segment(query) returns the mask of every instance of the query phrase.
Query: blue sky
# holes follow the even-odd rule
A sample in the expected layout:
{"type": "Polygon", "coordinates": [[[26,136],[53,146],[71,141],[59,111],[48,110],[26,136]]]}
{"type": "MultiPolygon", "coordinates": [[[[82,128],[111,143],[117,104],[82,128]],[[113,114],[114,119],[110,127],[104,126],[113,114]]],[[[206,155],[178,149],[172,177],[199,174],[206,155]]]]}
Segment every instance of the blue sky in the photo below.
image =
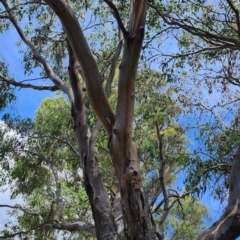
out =
{"type": "MultiPolygon", "coordinates": [[[[22,68],[21,59],[21,54],[19,54],[19,50],[16,46],[16,41],[18,40],[16,37],[16,32],[14,29],[10,29],[9,31],[5,33],[0,35],[0,59],[3,59],[8,66],[10,71],[10,76],[12,77],[17,81],[23,81],[21,80],[36,78],[41,77],[38,71],[34,71],[34,73],[29,75],[25,75],[22,68]]],[[[54,97],[55,93],[48,91],[38,91],[30,89],[24,89],[16,88],[15,93],[17,97],[17,101],[14,105],[15,109],[20,113],[22,117],[30,117],[30,118],[34,117],[35,112],[38,107],[43,99],[47,97],[54,97]]],[[[34,85],[35,84],[53,85],[48,80],[43,83],[39,81],[34,81],[34,85]]]]}

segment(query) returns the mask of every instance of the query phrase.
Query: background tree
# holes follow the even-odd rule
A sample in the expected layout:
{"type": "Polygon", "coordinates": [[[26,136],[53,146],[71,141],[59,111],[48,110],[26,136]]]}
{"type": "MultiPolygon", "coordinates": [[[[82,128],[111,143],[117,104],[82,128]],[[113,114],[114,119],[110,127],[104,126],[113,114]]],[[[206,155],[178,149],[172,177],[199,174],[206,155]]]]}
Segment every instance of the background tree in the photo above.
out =
{"type": "MultiPolygon", "coordinates": [[[[8,186],[12,186],[13,197],[21,194],[24,199],[24,205],[2,205],[2,207],[11,207],[15,210],[11,213],[17,218],[17,224],[6,223],[5,235],[18,235],[24,232],[29,236],[33,236],[37,239],[52,239],[57,236],[70,237],[70,232],[74,230],[76,234],[72,234],[72,238],[76,237],[80,239],[85,237],[89,238],[94,237],[95,231],[92,222],[92,216],[88,200],[83,187],[83,173],[78,161],[78,154],[72,128],[73,123],[69,114],[70,107],[66,100],[60,97],[53,99],[45,99],[38,110],[34,122],[25,122],[19,121],[11,125],[19,134],[9,139],[4,141],[4,145],[12,148],[3,148],[2,153],[6,154],[2,162],[5,171],[5,179],[9,179],[8,186]],[[13,159],[9,167],[9,154],[13,159]],[[54,221],[59,214],[59,222],[54,221]]],[[[188,158],[184,145],[186,141],[180,127],[174,121],[181,111],[174,104],[169,95],[173,90],[163,87],[164,82],[158,81],[159,75],[155,72],[147,72],[153,76],[148,80],[148,84],[139,86],[136,96],[137,101],[136,106],[137,111],[134,125],[140,135],[135,136],[142,162],[141,167],[145,177],[144,181],[157,227],[162,229],[167,215],[164,212],[174,215],[171,209],[178,201],[182,202],[185,199],[171,193],[171,198],[175,198],[167,212],[159,202],[162,197],[161,183],[159,179],[159,168],[161,164],[158,160],[158,144],[155,121],[162,125],[161,133],[164,140],[163,152],[166,157],[166,170],[164,174],[164,180],[167,188],[172,187],[177,173],[181,167],[181,162],[177,159],[188,158]],[[152,107],[151,115],[147,103],[142,95],[144,92],[150,94],[145,97],[154,102],[157,109],[162,103],[166,108],[162,115],[158,116],[152,107]],[[142,135],[144,131],[149,132],[143,141],[142,135]]],[[[105,184],[118,220],[119,229],[123,229],[117,203],[118,195],[117,180],[109,163],[111,159],[107,146],[108,142],[104,135],[104,131],[100,131],[96,140],[96,154],[105,184]]],[[[95,121],[93,112],[89,111],[90,126],[95,121]]],[[[142,76],[138,75],[137,83],[142,82],[142,76]]],[[[181,230],[182,234],[190,230],[186,228],[181,230]]],[[[205,214],[200,214],[196,217],[201,219],[205,214]]],[[[191,223],[189,229],[196,228],[191,223]]],[[[180,211],[183,216],[186,210],[180,211]]]]}

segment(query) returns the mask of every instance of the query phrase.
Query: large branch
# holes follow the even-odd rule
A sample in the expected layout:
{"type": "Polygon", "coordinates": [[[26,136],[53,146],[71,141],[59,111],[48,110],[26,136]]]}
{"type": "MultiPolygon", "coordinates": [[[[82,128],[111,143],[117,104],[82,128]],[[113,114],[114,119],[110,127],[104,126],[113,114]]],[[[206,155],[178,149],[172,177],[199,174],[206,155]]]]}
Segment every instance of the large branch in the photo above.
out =
{"type": "Polygon", "coordinates": [[[96,227],[86,222],[81,221],[77,221],[75,222],[69,223],[57,222],[52,225],[53,229],[64,230],[66,230],[72,232],[74,231],[79,232],[85,231],[90,233],[94,235],[96,235],[95,228],[96,227]]]}
{"type": "Polygon", "coordinates": [[[165,186],[164,179],[165,166],[165,162],[163,154],[163,138],[160,132],[160,130],[158,125],[156,122],[156,127],[158,140],[159,144],[159,160],[161,165],[160,166],[159,173],[159,177],[161,189],[163,194],[164,202],[164,212],[159,222],[159,226],[161,226],[167,217],[168,216],[169,200],[167,191],[165,186]]]}
{"type": "Polygon", "coordinates": [[[118,44],[114,54],[112,58],[111,63],[109,75],[107,81],[105,89],[105,91],[107,95],[107,97],[110,97],[111,92],[111,88],[112,84],[115,74],[117,66],[118,59],[120,55],[122,48],[122,46],[123,44],[121,39],[118,44]]]}
{"type": "Polygon", "coordinates": [[[127,32],[123,24],[122,20],[118,11],[116,7],[112,1],[110,0],[104,0],[113,11],[114,15],[115,19],[116,18],[118,25],[122,32],[124,37],[127,37],[127,32]]]}
{"type": "MultiPolygon", "coordinates": [[[[114,127],[113,134],[113,138],[112,151],[114,154],[114,162],[116,170],[120,178],[123,173],[122,168],[123,165],[128,165],[130,161],[128,160],[135,154],[130,152],[132,151],[135,152],[135,145],[132,141],[132,128],[134,112],[135,88],[135,81],[138,65],[140,55],[142,48],[142,44],[144,37],[144,32],[146,17],[146,9],[147,1],[145,0],[138,1],[132,0],[131,3],[132,6],[130,10],[129,27],[130,37],[124,41],[124,47],[122,59],[119,68],[118,95],[117,103],[116,120],[114,127]],[[120,154],[119,149],[122,149],[120,154]]],[[[134,165],[138,162],[133,161],[133,165],[134,165]]],[[[133,170],[137,166],[132,166],[133,170]]]]}
{"type": "Polygon", "coordinates": [[[61,0],[44,0],[53,10],[57,15],[61,21],[68,39],[76,57],[81,66],[90,102],[93,109],[99,119],[109,135],[111,134],[113,125],[115,120],[115,115],[107,99],[106,94],[103,89],[101,77],[98,68],[97,64],[92,54],[88,44],[84,36],[83,32],[75,15],[73,11],[69,5],[67,1],[61,0]]]}
{"type": "Polygon", "coordinates": [[[55,85],[53,86],[49,86],[43,85],[41,86],[32,84],[28,84],[20,82],[14,81],[16,80],[9,79],[1,75],[0,76],[0,81],[3,81],[10,84],[11,85],[22,88],[30,88],[36,90],[41,90],[56,91],[60,89],[55,85]]]}
{"type": "Polygon", "coordinates": [[[209,228],[202,233],[196,240],[224,240],[228,239],[229,240],[233,240],[240,236],[240,182],[239,178],[240,174],[240,145],[239,145],[235,158],[234,158],[229,179],[229,192],[228,205],[224,213],[220,219],[209,228]]]}
{"type": "Polygon", "coordinates": [[[49,220],[33,227],[28,229],[29,230],[15,232],[15,233],[6,234],[2,236],[0,236],[0,239],[6,239],[13,238],[17,236],[27,235],[31,233],[31,231],[36,230],[40,230],[44,228],[45,227],[47,227],[58,230],[63,230],[71,232],[76,231],[76,232],[80,232],[85,231],[93,235],[97,234],[95,232],[95,227],[92,225],[86,222],[80,221],[73,222],[71,223],[59,222],[55,220],[49,220]]]}
{"type": "Polygon", "coordinates": [[[33,58],[37,61],[42,64],[47,75],[59,89],[60,89],[66,94],[67,94],[71,102],[72,100],[73,102],[72,90],[70,86],[57,76],[54,73],[52,68],[48,62],[39,52],[36,47],[27,37],[24,33],[17,21],[17,20],[8,4],[6,0],[0,0],[0,1],[4,6],[8,14],[10,20],[14,26],[22,40],[30,49],[33,55],[33,58]]]}
{"type": "MultiPolygon", "coordinates": [[[[83,221],[76,221],[71,223],[61,222],[60,222],[55,219],[56,220],[48,220],[48,221],[28,230],[29,231],[20,231],[22,232],[12,234],[5,237],[0,237],[1,238],[13,237],[21,234],[25,234],[29,232],[33,229],[37,229],[46,226],[50,227],[54,229],[72,231],[70,232],[75,231],[79,232],[84,231],[88,232],[94,235],[96,234],[95,231],[95,226],[83,221]]],[[[21,205],[17,204],[15,206],[7,205],[0,205],[0,209],[2,207],[12,208],[13,209],[17,209],[27,214],[38,217],[40,222],[42,222],[42,216],[38,213],[22,207],[21,205]]]]}
{"type": "Polygon", "coordinates": [[[23,207],[19,204],[13,205],[15,206],[4,204],[0,204],[0,208],[4,208],[7,207],[5,208],[17,209],[25,213],[33,216],[37,216],[39,218],[40,222],[42,221],[42,217],[39,213],[35,212],[32,211],[23,207]]]}

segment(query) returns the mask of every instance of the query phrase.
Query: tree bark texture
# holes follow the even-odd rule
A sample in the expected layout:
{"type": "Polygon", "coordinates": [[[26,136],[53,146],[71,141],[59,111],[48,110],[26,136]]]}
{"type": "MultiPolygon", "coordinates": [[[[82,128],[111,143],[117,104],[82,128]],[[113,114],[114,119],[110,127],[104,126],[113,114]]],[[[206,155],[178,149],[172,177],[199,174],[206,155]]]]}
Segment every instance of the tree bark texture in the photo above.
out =
{"type": "Polygon", "coordinates": [[[84,176],[84,183],[85,187],[90,203],[93,215],[95,222],[95,227],[97,238],[102,240],[119,239],[116,226],[112,212],[110,201],[106,192],[100,173],[99,169],[98,164],[95,157],[95,149],[94,145],[95,135],[94,129],[91,135],[90,134],[89,124],[88,126],[83,96],[81,83],[79,77],[79,66],[70,45],[68,45],[69,55],[69,74],[74,96],[74,102],[72,106],[72,113],[74,121],[75,129],[76,134],[79,146],[82,165],[84,176]]]}

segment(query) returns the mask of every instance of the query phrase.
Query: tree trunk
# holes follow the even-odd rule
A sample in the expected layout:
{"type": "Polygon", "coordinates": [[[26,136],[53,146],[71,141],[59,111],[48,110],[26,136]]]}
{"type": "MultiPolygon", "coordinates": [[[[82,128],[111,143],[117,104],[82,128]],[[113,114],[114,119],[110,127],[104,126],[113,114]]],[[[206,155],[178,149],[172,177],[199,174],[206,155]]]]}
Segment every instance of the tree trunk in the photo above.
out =
{"type": "MultiPolygon", "coordinates": [[[[112,9],[117,17],[117,21],[124,37],[124,51],[120,68],[117,107],[116,117],[110,106],[101,84],[101,77],[95,60],[92,55],[77,19],[67,2],[62,0],[45,0],[47,4],[51,7],[61,20],[68,39],[76,57],[81,66],[83,73],[90,102],[93,109],[111,139],[110,149],[112,156],[112,160],[117,174],[121,196],[123,218],[125,229],[125,234],[127,239],[149,240],[152,239],[150,212],[148,208],[147,199],[143,189],[136,146],[132,139],[132,128],[134,109],[135,81],[139,58],[143,42],[146,17],[147,1],[145,0],[131,1],[131,5],[128,31],[125,30],[118,13],[114,7],[112,9]]],[[[82,156],[85,162],[84,167],[89,171],[86,180],[90,184],[86,189],[89,195],[90,200],[92,207],[94,217],[97,222],[102,220],[98,218],[99,210],[104,211],[108,210],[94,208],[94,203],[103,199],[108,200],[102,196],[103,190],[98,189],[102,184],[97,176],[99,173],[94,160],[89,151],[87,156],[82,156]],[[100,194],[101,198],[96,199],[94,188],[100,194]]],[[[101,227],[113,228],[111,226],[103,225],[99,223],[101,227]]],[[[113,3],[106,0],[111,8],[113,3]]],[[[77,136],[81,134],[77,127],[77,136]]],[[[98,231],[104,231],[102,228],[98,231]]],[[[100,203],[99,207],[103,207],[100,203]]],[[[108,206],[108,201],[105,205],[108,206]]],[[[103,213],[108,214],[108,211],[103,213]]]]}
{"type": "Polygon", "coordinates": [[[138,2],[143,5],[138,7],[141,9],[131,9],[129,26],[131,26],[128,31],[129,35],[125,36],[123,57],[119,69],[119,76],[118,93],[116,119],[113,129],[111,145],[110,151],[111,150],[113,162],[118,178],[122,202],[123,217],[125,228],[125,234],[128,239],[152,239],[152,235],[150,215],[147,198],[143,188],[139,165],[139,161],[136,144],[132,141],[132,127],[134,111],[135,85],[135,81],[137,70],[144,34],[144,30],[146,14],[146,1],[140,1],[138,2]],[[139,17],[136,21],[135,15],[141,11],[139,17]]]}
{"type": "Polygon", "coordinates": [[[112,212],[110,201],[106,192],[104,186],[99,170],[98,164],[95,157],[95,151],[94,142],[96,135],[98,126],[95,127],[90,137],[90,131],[86,116],[85,107],[83,100],[82,88],[79,77],[79,68],[78,63],[71,48],[68,43],[69,57],[69,74],[74,96],[74,102],[72,108],[72,113],[74,120],[74,124],[75,132],[77,137],[82,165],[84,176],[84,183],[85,187],[90,203],[94,219],[97,238],[102,240],[119,239],[116,226],[112,212]]]}
{"type": "Polygon", "coordinates": [[[208,229],[198,236],[197,240],[233,240],[240,236],[240,183],[239,179],[240,173],[240,145],[239,145],[235,158],[234,158],[229,179],[229,194],[228,205],[225,211],[220,220],[215,223],[208,229]]]}

